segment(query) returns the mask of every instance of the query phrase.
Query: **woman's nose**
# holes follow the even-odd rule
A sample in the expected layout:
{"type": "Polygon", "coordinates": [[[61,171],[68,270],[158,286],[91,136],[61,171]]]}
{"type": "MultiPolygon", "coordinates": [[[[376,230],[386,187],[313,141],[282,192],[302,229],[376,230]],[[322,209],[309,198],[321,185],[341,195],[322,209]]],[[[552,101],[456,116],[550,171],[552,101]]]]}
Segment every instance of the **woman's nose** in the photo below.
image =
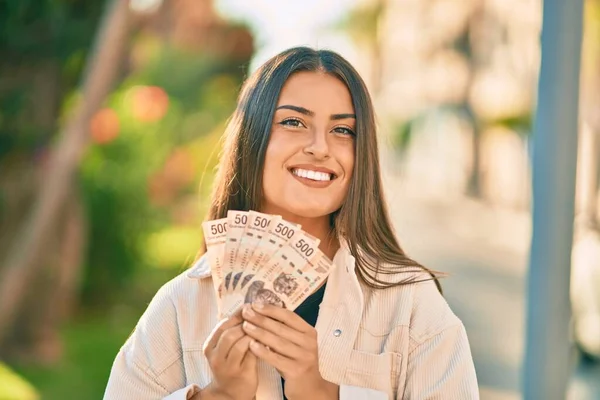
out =
{"type": "Polygon", "coordinates": [[[329,156],[329,147],[327,141],[327,133],[323,130],[315,130],[312,136],[310,143],[305,147],[304,152],[313,156],[319,159],[327,159],[329,156]]]}

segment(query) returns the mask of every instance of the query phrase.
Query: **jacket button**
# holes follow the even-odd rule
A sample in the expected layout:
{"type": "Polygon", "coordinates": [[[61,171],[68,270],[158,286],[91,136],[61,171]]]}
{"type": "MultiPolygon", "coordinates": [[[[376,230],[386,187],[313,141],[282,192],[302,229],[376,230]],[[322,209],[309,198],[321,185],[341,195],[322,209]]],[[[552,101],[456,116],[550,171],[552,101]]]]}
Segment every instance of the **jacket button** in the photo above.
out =
{"type": "Polygon", "coordinates": [[[340,329],[336,329],[333,333],[333,334],[335,337],[339,337],[341,335],[342,331],[340,329]]]}

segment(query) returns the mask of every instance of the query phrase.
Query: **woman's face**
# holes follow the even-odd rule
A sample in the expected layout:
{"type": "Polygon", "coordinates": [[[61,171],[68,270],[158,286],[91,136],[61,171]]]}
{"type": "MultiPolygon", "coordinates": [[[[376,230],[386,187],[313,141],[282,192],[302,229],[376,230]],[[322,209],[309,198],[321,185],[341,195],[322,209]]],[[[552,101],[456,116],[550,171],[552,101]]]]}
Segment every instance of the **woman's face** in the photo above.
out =
{"type": "Polygon", "coordinates": [[[306,218],[322,217],[331,214],[340,208],[347,194],[354,167],[356,117],[349,91],[343,82],[328,74],[316,72],[300,72],[292,75],[287,81],[282,89],[272,124],[270,139],[266,152],[263,176],[263,212],[282,215],[290,214],[306,218]]]}

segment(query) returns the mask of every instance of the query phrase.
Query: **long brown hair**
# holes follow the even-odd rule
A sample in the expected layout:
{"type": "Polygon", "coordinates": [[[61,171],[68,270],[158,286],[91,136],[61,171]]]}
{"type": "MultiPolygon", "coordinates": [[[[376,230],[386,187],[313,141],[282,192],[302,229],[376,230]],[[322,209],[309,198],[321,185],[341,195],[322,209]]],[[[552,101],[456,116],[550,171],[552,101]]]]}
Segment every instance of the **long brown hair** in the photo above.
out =
{"type": "Polygon", "coordinates": [[[383,194],[376,134],[376,125],[372,102],[365,84],[354,68],[342,57],[335,52],[304,47],[297,47],[285,51],[271,58],[247,79],[240,93],[237,106],[227,126],[224,136],[225,141],[214,185],[211,204],[206,220],[225,218],[228,210],[260,210],[262,195],[262,181],[265,156],[276,106],[282,88],[289,77],[298,71],[310,71],[327,73],[340,79],[349,89],[356,116],[356,127],[355,166],[347,197],[342,207],[331,216],[331,222],[337,237],[345,239],[351,253],[355,257],[357,274],[371,288],[384,288],[434,279],[440,292],[441,287],[437,279],[438,273],[428,269],[408,257],[399,245],[391,225],[383,194]],[[410,273],[408,278],[389,279],[404,273],[410,273]]]}

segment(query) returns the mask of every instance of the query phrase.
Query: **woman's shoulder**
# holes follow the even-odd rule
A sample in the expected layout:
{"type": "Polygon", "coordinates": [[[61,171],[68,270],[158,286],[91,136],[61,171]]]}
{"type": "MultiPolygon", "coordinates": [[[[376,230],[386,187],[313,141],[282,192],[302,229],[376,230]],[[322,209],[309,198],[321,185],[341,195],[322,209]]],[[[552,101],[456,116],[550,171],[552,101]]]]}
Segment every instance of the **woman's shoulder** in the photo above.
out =
{"type": "Polygon", "coordinates": [[[185,345],[187,341],[188,331],[193,328],[198,328],[197,324],[205,320],[204,325],[208,325],[212,316],[217,311],[213,312],[215,299],[214,291],[210,277],[210,268],[204,256],[192,266],[162,285],[155,294],[138,322],[135,331],[143,337],[149,338],[161,342],[175,342],[185,345]],[[208,318],[198,318],[201,314],[208,318]]]}
{"type": "Polygon", "coordinates": [[[211,270],[206,255],[192,263],[194,264],[162,285],[156,293],[155,299],[161,299],[176,302],[178,300],[200,295],[204,292],[212,290],[211,270]]]}
{"type": "MultiPolygon", "coordinates": [[[[370,314],[374,311],[377,316],[373,317],[379,320],[385,320],[389,326],[407,326],[411,333],[411,338],[419,341],[424,340],[431,335],[461,323],[456,316],[438,289],[435,282],[427,271],[418,271],[412,270],[393,274],[377,274],[377,281],[370,284],[363,279],[359,279],[367,312],[365,317],[370,318],[370,314]],[[382,283],[390,286],[382,289],[374,287],[382,283]]],[[[388,271],[395,268],[390,265],[386,265],[388,271]]]]}
{"type": "Polygon", "coordinates": [[[212,283],[210,278],[210,270],[205,260],[201,259],[191,267],[164,284],[155,294],[144,311],[126,342],[121,348],[113,369],[117,375],[126,374],[132,370],[141,370],[149,374],[155,379],[162,375],[173,379],[163,378],[163,382],[179,382],[180,375],[177,369],[179,365],[176,361],[181,359],[183,350],[193,347],[200,348],[211,327],[212,317],[211,309],[212,283]]]}
{"type": "Polygon", "coordinates": [[[435,282],[426,270],[386,275],[383,280],[390,280],[389,284],[398,280],[407,282],[399,285],[395,285],[385,289],[375,289],[363,283],[363,292],[366,302],[376,301],[386,306],[377,309],[385,309],[392,314],[390,318],[394,319],[396,324],[408,326],[411,339],[416,342],[422,342],[446,329],[462,325],[460,319],[456,316],[439,290],[435,282]]]}
{"type": "Polygon", "coordinates": [[[138,324],[156,327],[159,326],[173,327],[174,321],[178,324],[186,320],[188,314],[193,314],[198,312],[198,308],[202,307],[205,310],[210,309],[214,296],[211,277],[210,279],[210,268],[205,257],[202,257],[190,267],[162,285],[157,291],[149,303],[138,324]]]}
{"type": "Polygon", "coordinates": [[[176,314],[180,314],[184,312],[194,312],[198,310],[190,310],[190,305],[196,304],[205,306],[207,308],[212,302],[214,295],[214,291],[212,283],[211,272],[206,254],[199,259],[190,267],[162,285],[155,295],[150,304],[149,310],[154,302],[156,307],[161,309],[172,308],[176,314]]]}
{"type": "Polygon", "coordinates": [[[455,314],[446,300],[440,292],[434,280],[430,279],[424,281],[412,284],[413,288],[411,317],[410,320],[410,339],[417,345],[424,342],[448,329],[462,328],[462,322],[455,314]]]}

